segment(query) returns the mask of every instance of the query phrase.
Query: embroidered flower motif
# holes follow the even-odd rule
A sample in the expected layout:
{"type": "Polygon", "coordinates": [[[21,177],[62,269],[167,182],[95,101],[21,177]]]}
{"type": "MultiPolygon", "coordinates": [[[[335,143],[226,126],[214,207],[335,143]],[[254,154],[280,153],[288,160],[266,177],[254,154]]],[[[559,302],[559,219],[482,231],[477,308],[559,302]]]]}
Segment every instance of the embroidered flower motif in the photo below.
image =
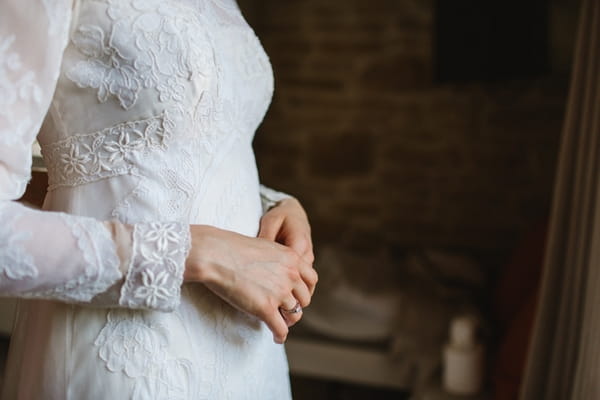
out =
{"type": "Polygon", "coordinates": [[[149,223],[146,232],[141,235],[143,243],[140,247],[140,254],[143,259],[140,265],[144,267],[152,268],[153,266],[163,264],[170,272],[175,273],[179,267],[175,260],[180,250],[181,243],[185,240],[181,233],[181,226],[176,223],[149,223]]]}
{"type": "Polygon", "coordinates": [[[159,365],[165,361],[164,349],[168,342],[166,329],[160,324],[146,322],[139,313],[128,311],[110,311],[107,316],[107,322],[93,344],[98,348],[98,354],[111,372],[123,372],[131,378],[137,378],[147,376],[157,370],[159,365]]]}
{"type": "Polygon", "coordinates": [[[143,236],[144,240],[153,243],[160,254],[164,254],[169,250],[169,246],[176,245],[181,242],[181,236],[179,232],[179,226],[174,223],[165,223],[161,224],[157,223],[151,223],[150,228],[143,236]]]}
{"type": "MultiPolygon", "coordinates": [[[[122,371],[128,376],[136,379],[132,399],[157,398],[182,399],[189,398],[195,374],[191,364],[188,360],[167,358],[168,332],[156,319],[161,313],[126,311],[109,311],[107,323],[94,343],[98,348],[100,358],[105,361],[107,368],[114,372],[122,371]]],[[[121,291],[120,304],[131,308],[136,307],[161,308],[172,307],[179,299],[183,273],[183,264],[189,248],[189,229],[187,224],[167,223],[137,223],[134,229],[132,262],[121,291]],[[162,253],[162,258],[155,256],[162,253]]]]}
{"type": "Polygon", "coordinates": [[[63,154],[59,157],[63,165],[63,170],[65,174],[79,174],[84,175],[88,173],[85,164],[89,158],[87,154],[80,154],[81,146],[77,146],[75,143],[71,143],[69,147],[68,153],[63,154]]]}
{"type": "Polygon", "coordinates": [[[142,89],[154,88],[158,93],[158,99],[162,102],[182,102],[186,87],[183,83],[201,74],[206,74],[213,70],[212,50],[203,30],[194,16],[180,4],[155,0],[131,0],[127,1],[109,1],[107,13],[113,22],[108,33],[96,25],[80,25],[73,35],[72,40],[77,49],[89,59],[79,62],[67,72],[67,77],[80,87],[98,89],[97,96],[99,102],[106,102],[110,95],[116,97],[123,109],[129,109],[135,105],[142,89]]]}
{"type": "Polygon", "coordinates": [[[183,267],[189,247],[189,229],[187,224],[173,223],[139,223],[135,225],[133,236],[134,244],[134,252],[131,265],[121,292],[120,304],[132,307],[139,307],[162,308],[173,307],[179,299],[180,289],[183,278],[183,267]]]}
{"type": "Polygon", "coordinates": [[[83,88],[87,87],[98,89],[98,102],[105,102],[111,94],[116,97],[124,109],[130,109],[136,101],[141,88],[139,80],[135,76],[136,72],[134,68],[126,62],[116,49],[110,46],[106,41],[104,32],[100,27],[89,25],[81,25],[75,32],[72,39],[76,47],[85,55],[91,58],[80,62],[67,72],[67,76],[79,86],[83,88]]]}
{"type": "Polygon", "coordinates": [[[108,370],[112,372],[123,372],[130,378],[135,379],[134,389],[131,399],[179,399],[183,400],[192,397],[192,387],[197,378],[193,364],[188,359],[168,357],[169,333],[163,324],[158,321],[155,315],[126,310],[110,310],[107,315],[107,321],[95,340],[94,345],[98,350],[98,355],[104,362],[108,370]]]}
{"type": "Polygon", "coordinates": [[[155,308],[160,301],[167,301],[172,295],[168,287],[169,274],[165,270],[159,271],[157,275],[150,269],[146,269],[142,271],[142,285],[137,288],[134,293],[135,297],[143,300],[146,306],[150,308],[155,308]]]}
{"type": "Polygon", "coordinates": [[[145,142],[143,133],[136,129],[135,125],[127,124],[116,127],[114,131],[113,141],[105,141],[103,148],[108,153],[108,163],[111,164],[118,163],[124,161],[127,155],[132,153],[140,149],[144,146],[145,142]]]}
{"type": "Polygon", "coordinates": [[[176,125],[165,113],[160,116],[138,121],[124,123],[89,134],[76,135],[42,148],[49,175],[49,191],[61,186],[74,186],[95,181],[102,178],[121,175],[130,171],[134,168],[133,159],[135,155],[152,148],[162,148],[171,134],[167,129],[175,129],[176,125]]]}

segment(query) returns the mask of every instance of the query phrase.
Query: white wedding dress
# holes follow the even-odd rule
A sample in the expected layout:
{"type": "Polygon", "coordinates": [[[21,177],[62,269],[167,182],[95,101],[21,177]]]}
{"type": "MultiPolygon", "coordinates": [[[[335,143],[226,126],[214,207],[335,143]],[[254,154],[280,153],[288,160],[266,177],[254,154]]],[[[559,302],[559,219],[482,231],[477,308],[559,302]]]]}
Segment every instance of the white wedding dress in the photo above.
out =
{"type": "Polygon", "coordinates": [[[270,101],[274,82],[267,56],[233,0],[1,0],[0,9],[0,295],[21,297],[2,393],[4,399],[289,399],[290,394],[287,364],[283,346],[274,344],[269,329],[261,322],[230,307],[201,285],[182,285],[184,261],[189,249],[189,224],[208,224],[255,237],[264,205],[279,195],[259,185],[251,141],[270,101]],[[31,146],[37,133],[49,174],[49,191],[42,211],[29,209],[13,201],[21,196],[30,176],[31,146]]]}

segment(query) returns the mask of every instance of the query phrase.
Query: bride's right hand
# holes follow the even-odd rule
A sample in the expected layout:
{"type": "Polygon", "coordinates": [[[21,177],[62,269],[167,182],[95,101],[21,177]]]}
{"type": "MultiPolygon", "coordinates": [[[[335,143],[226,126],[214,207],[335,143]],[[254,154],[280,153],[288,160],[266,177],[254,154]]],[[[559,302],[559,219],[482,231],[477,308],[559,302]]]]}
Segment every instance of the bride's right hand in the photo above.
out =
{"type": "Polygon", "coordinates": [[[274,342],[283,343],[288,335],[288,324],[281,314],[280,309],[293,309],[297,302],[303,307],[309,306],[311,296],[311,289],[316,283],[318,277],[311,265],[290,248],[268,240],[250,237],[205,225],[190,225],[192,247],[187,258],[184,280],[188,282],[201,282],[216,294],[233,306],[257,317],[264,321],[273,333],[274,342]]]}

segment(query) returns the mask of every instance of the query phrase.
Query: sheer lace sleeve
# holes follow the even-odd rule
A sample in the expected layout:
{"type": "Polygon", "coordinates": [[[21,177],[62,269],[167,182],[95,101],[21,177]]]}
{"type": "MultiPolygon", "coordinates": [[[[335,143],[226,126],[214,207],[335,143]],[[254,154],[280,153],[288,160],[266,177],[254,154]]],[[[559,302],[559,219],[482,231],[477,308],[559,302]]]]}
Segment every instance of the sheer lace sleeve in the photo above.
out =
{"type": "Polygon", "coordinates": [[[185,259],[189,248],[189,227],[183,224],[169,223],[146,223],[133,226],[58,213],[31,210],[14,201],[22,195],[30,177],[31,159],[31,146],[43,120],[54,92],[64,49],[67,43],[71,12],[71,0],[2,0],[0,6],[0,296],[37,297],[89,304],[96,298],[103,298],[105,305],[133,308],[173,309],[178,303],[185,259]]]}

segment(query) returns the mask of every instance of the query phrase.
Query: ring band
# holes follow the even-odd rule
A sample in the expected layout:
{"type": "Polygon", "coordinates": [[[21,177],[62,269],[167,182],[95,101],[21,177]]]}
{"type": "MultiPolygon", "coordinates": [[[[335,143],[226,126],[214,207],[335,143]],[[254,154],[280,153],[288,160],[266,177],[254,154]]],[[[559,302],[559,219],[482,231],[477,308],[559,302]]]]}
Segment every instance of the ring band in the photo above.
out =
{"type": "Polygon", "coordinates": [[[281,308],[281,311],[286,313],[289,314],[294,314],[298,313],[302,311],[302,308],[299,302],[297,302],[295,306],[291,309],[287,309],[281,308]]]}

